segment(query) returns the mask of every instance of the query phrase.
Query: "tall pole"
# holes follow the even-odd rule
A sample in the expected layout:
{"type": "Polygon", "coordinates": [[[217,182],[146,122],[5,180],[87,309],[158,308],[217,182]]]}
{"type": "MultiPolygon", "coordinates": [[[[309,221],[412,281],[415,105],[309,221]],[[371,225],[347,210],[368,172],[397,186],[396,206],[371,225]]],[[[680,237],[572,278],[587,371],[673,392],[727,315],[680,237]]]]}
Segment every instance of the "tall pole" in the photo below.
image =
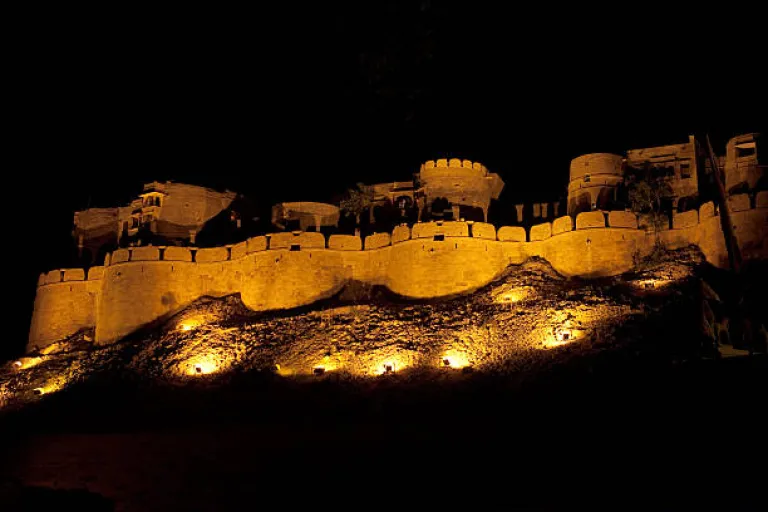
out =
{"type": "Polygon", "coordinates": [[[725,239],[726,247],[728,254],[730,267],[733,271],[739,273],[742,261],[740,251],[733,231],[733,227],[728,206],[726,192],[721,178],[714,151],[709,137],[707,133],[706,137],[708,156],[713,173],[716,186],[717,199],[720,204],[720,212],[721,226],[725,239]]]}

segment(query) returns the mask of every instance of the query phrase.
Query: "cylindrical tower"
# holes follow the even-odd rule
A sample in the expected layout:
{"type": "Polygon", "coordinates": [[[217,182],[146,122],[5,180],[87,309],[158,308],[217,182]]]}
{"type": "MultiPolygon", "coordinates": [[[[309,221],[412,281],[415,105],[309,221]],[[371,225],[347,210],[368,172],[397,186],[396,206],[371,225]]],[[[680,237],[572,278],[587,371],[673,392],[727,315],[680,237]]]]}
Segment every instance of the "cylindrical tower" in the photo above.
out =
{"type": "MultiPolygon", "coordinates": [[[[436,161],[427,161],[421,167],[416,179],[420,186],[419,190],[427,207],[439,198],[447,200],[456,214],[461,207],[481,208],[484,219],[487,223],[490,201],[498,198],[504,186],[504,182],[498,174],[489,172],[487,168],[478,162],[456,159],[440,159],[436,161]]],[[[454,218],[459,217],[454,214],[454,218]]]]}
{"type": "Polygon", "coordinates": [[[732,138],[728,141],[725,162],[725,190],[729,194],[752,191],[756,189],[763,176],[763,167],[758,166],[758,144],[759,134],[744,134],[732,138]]]}
{"type": "Polygon", "coordinates": [[[580,156],[572,160],[570,167],[570,180],[568,188],[568,215],[574,216],[585,211],[608,209],[616,200],[616,193],[618,185],[623,182],[623,158],[618,155],[603,153],[594,153],[580,156]]]}

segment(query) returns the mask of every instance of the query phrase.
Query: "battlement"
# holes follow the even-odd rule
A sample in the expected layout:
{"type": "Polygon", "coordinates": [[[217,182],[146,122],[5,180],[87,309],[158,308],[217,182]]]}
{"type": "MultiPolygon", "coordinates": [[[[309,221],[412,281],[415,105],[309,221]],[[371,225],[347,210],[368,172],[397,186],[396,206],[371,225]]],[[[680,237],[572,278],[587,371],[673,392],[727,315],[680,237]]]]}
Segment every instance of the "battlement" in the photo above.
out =
{"type": "Polygon", "coordinates": [[[423,173],[425,172],[429,173],[433,169],[444,169],[448,168],[457,169],[463,169],[473,174],[477,174],[481,176],[488,176],[488,169],[482,164],[478,162],[474,162],[465,159],[451,158],[447,159],[429,160],[422,164],[419,171],[423,173]]]}
{"type": "Polygon", "coordinates": [[[54,284],[65,283],[89,281],[99,281],[103,278],[104,266],[95,266],[87,270],[79,268],[59,269],[40,274],[38,281],[38,287],[54,284]]]}
{"type": "MultiPolygon", "coordinates": [[[[544,258],[562,275],[588,277],[617,275],[633,268],[635,256],[651,253],[658,237],[670,250],[696,244],[711,264],[726,267],[728,259],[717,210],[711,202],[697,209],[674,215],[670,228],[657,233],[647,227],[640,217],[627,211],[586,212],[534,225],[529,230],[516,226],[495,227],[483,222],[438,221],[397,226],[392,233],[377,233],[369,236],[333,235],[327,238],[318,232],[283,232],[254,237],[237,244],[209,248],[148,246],[119,249],[107,255],[103,266],[80,269],[57,269],[40,275],[28,348],[41,347],[85,329],[95,329],[96,343],[111,343],[146,325],[168,317],[203,296],[221,297],[239,292],[244,305],[254,311],[280,310],[306,305],[331,296],[352,280],[386,287],[400,296],[422,299],[461,294],[488,284],[510,264],[520,264],[530,257],[544,258]]],[[[731,198],[733,228],[745,259],[756,258],[768,259],[768,193],[731,198]]]]}
{"type": "MultiPolygon", "coordinates": [[[[267,251],[305,251],[309,250],[348,251],[371,251],[414,240],[443,241],[448,238],[474,238],[509,243],[541,242],[574,231],[605,229],[646,231],[650,229],[643,221],[643,216],[624,210],[604,212],[600,211],[578,213],[577,217],[561,216],[550,222],[538,223],[527,230],[518,226],[503,226],[497,229],[491,224],[480,222],[448,221],[436,221],[396,226],[392,233],[378,233],[365,237],[335,234],[328,237],[318,232],[283,232],[254,237],[237,244],[207,248],[167,246],[145,246],[119,249],[106,255],[104,265],[83,269],[59,269],[41,274],[38,280],[38,286],[76,281],[97,281],[103,278],[105,268],[126,263],[159,261],[202,264],[226,262],[241,259],[252,253],[267,251]]],[[[714,204],[708,201],[695,210],[673,214],[671,221],[671,231],[693,228],[717,215],[714,204]]],[[[752,200],[747,193],[729,197],[729,208],[733,214],[768,209],[768,191],[761,191],[752,200]]]]}

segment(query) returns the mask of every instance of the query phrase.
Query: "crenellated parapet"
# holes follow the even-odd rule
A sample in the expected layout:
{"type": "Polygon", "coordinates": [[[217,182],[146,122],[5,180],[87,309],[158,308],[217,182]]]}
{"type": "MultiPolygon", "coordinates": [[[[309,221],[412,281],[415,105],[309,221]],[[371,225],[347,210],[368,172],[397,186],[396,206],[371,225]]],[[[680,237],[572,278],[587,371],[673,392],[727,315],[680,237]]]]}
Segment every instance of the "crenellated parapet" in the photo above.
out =
{"type": "Polygon", "coordinates": [[[451,168],[458,169],[463,169],[468,173],[480,176],[487,176],[489,173],[486,167],[482,164],[478,162],[474,162],[464,159],[453,158],[449,159],[428,160],[421,165],[420,172],[429,172],[433,169],[451,168]]]}
{"type": "Polygon", "coordinates": [[[38,281],[38,287],[54,284],[89,281],[100,281],[103,276],[104,266],[96,266],[86,270],[78,268],[72,269],[67,269],[53,270],[49,272],[40,274],[38,281]]]}
{"type": "MultiPolygon", "coordinates": [[[[643,216],[627,211],[594,212],[581,212],[576,217],[562,216],[553,221],[534,225],[528,230],[519,226],[502,226],[497,230],[493,225],[481,222],[437,221],[396,226],[392,233],[377,233],[364,238],[354,235],[325,235],[315,232],[283,232],[254,237],[240,243],[211,248],[149,246],[122,248],[106,255],[104,266],[95,266],[86,270],[78,268],[60,269],[41,274],[38,280],[38,286],[68,282],[101,280],[107,267],[128,263],[161,261],[184,263],[212,263],[238,260],[256,252],[285,250],[290,251],[324,250],[333,251],[367,251],[384,248],[407,241],[427,239],[436,240],[447,238],[473,238],[492,241],[520,243],[541,241],[576,231],[603,229],[615,229],[645,231],[642,220],[643,216]]],[[[718,216],[715,206],[711,201],[694,210],[673,214],[670,230],[682,230],[691,228],[718,216]]],[[[750,207],[750,198],[746,193],[729,197],[729,207],[733,214],[751,212],[759,222],[766,217],[760,217],[761,210],[768,209],[768,190],[757,194],[754,207],[750,207]]]]}
{"type": "MultiPolygon", "coordinates": [[[[423,298],[448,296],[484,286],[511,264],[519,264],[532,256],[544,258],[562,275],[587,277],[615,275],[631,269],[636,255],[649,254],[658,239],[672,249],[696,244],[712,264],[725,267],[728,260],[718,214],[711,202],[695,210],[675,215],[670,228],[657,233],[644,228],[636,215],[627,211],[585,212],[573,217],[565,216],[525,229],[516,225],[497,228],[487,223],[459,222],[432,222],[397,226],[392,233],[377,233],[364,238],[347,234],[325,237],[322,233],[277,233],[255,237],[237,244],[207,248],[181,247],[138,247],[119,249],[108,255],[102,268],[56,270],[40,275],[28,348],[44,346],[84,329],[94,329],[96,343],[112,343],[139,328],[168,317],[204,295],[217,297],[239,293],[245,305],[256,312],[299,307],[333,295],[352,280],[383,286],[404,297],[423,298]]],[[[768,258],[768,211],[764,195],[755,198],[755,207],[731,212],[735,233],[745,258],[768,258]]],[[[734,197],[734,204],[744,204],[744,198],[734,197]]]]}

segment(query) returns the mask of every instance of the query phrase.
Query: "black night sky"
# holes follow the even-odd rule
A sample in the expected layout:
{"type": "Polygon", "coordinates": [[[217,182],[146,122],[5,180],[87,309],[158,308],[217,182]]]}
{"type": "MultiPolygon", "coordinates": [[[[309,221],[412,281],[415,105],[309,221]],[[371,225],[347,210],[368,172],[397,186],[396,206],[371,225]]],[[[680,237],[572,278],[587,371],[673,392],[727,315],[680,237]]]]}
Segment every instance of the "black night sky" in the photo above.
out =
{"type": "Polygon", "coordinates": [[[13,298],[14,333],[4,341],[3,356],[20,352],[26,339],[38,273],[66,264],[73,211],[91,206],[110,206],[130,200],[145,181],[170,179],[243,192],[266,206],[281,200],[328,200],[358,181],[375,182],[409,178],[423,160],[453,156],[480,161],[506,181],[502,202],[553,200],[564,195],[570,159],[588,152],[622,152],[631,148],[686,141],[687,135],[709,133],[719,151],[732,135],[765,129],[764,80],[757,71],[766,45],[758,40],[757,21],[725,12],[656,10],[647,4],[620,12],[604,7],[589,13],[583,5],[519,4],[502,9],[466,3],[421,0],[409,2],[320,2],[309,8],[292,2],[248,12],[210,12],[188,8],[140,11],[125,6],[108,11],[62,10],[30,13],[18,22],[22,30],[10,49],[15,56],[5,78],[15,92],[5,98],[21,113],[13,128],[19,158],[5,164],[23,206],[14,212],[9,244],[21,249],[10,252],[23,260],[13,298]]]}

